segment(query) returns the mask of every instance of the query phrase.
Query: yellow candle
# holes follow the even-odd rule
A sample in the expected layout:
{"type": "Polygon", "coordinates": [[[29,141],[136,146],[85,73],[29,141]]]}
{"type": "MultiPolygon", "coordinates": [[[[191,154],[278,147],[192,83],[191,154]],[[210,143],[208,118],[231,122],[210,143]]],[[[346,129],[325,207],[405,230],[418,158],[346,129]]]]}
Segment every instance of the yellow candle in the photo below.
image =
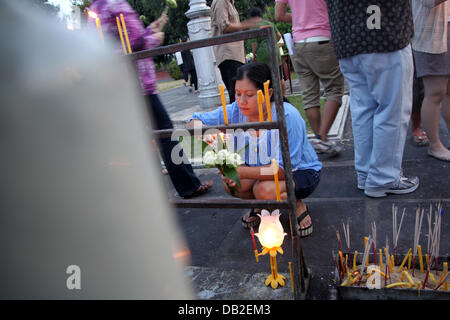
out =
{"type": "Polygon", "coordinates": [[[123,38],[122,29],[120,25],[120,22],[118,17],[116,17],[116,21],[117,25],[120,38],[124,54],[125,54],[126,56],[127,52],[124,40],[123,38]]]}
{"type": "Polygon", "coordinates": [[[431,271],[429,272],[429,276],[433,283],[437,283],[437,281],[435,277],[431,271]]]}
{"type": "Polygon", "coordinates": [[[408,282],[397,282],[386,286],[386,288],[392,288],[398,286],[408,286],[408,288],[411,284],[408,282]]]}
{"type": "Polygon", "coordinates": [[[383,268],[383,262],[382,253],[382,249],[379,249],[379,258],[380,262],[379,265],[381,271],[383,268]]]}
{"type": "Polygon", "coordinates": [[[292,262],[289,262],[289,266],[291,281],[291,292],[294,292],[294,282],[293,273],[292,266],[292,262]]]}
{"type": "Polygon", "coordinates": [[[357,269],[356,264],[356,260],[358,252],[356,251],[354,252],[353,265],[353,271],[356,271],[357,269]]]}
{"type": "MultiPolygon", "coordinates": [[[[448,264],[449,263],[445,262],[443,264],[443,268],[442,281],[443,279],[447,274],[448,272],[448,264]]],[[[443,285],[444,287],[445,292],[446,291],[448,291],[448,280],[447,279],[443,285]]]]}
{"type": "Polygon", "coordinates": [[[123,15],[121,12],[120,17],[122,24],[123,31],[125,38],[129,53],[130,54],[132,53],[129,38],[127,32],[126,26],[123,15]]]}
{"type": "Polygon", "coordinates": [[[411,266],[412,253],[410,253],[408,257],[408,270],[410,270],[411,266]]]}
{"type": "Polygon", "coordinates": [[[415,284],[410,275],[407,271],[403,271],[402,274],[401,278],[402,282],[404,280],[404,276],[406,276],[407,279],[411,285],[415,285],[415,284]]]}
{"type": "Polygon", "coordinates": [[[418,296],[420,296],[420,290],[422,282],[419,280],[417,284],[418,292],[418,296]]]}
{"type": "Polygon", "coordinates": [[[408,252],[400,266],[398,270],[400,271],[402,269],[408,258],[411,253],[411,249],[412,251],[411,247],[408,252]]]}
{"type": "Polygon", "coordinates": [[[258,90],[257,93],[257,99],[259,114],[259,122],[263,122],[264,120],[263,110],[262,103],[264,102],[264,98],[263,94],[261,90],[258,90]]]}
{"type": "Polygon", "coordinates": [[[395,267],[394,256],[394,255],[391,255],[390,258],[390,262],[392,266],[393,269],[395,267]]]}
{"type": "Polygon", "coordinates": [[[270,80],[267,80],[264,84],[264,93],[265,97],[266,107],[268,114],[268,120],[271,121],[272,121],[271,106],[271,104],[269,94],[269,88],[270,80]]]}
{"type": "Polygon", "coordinates": [[[339,251],[339,254],[341,266],[342,271],[346,272],[345,271],[343,259],[343,255],[342,251],[339,251]]]}
{"type": "Polygon", "coordinates": [[[96,21],[96,25],[100,36],[100,38],[103,44],[104,42],[103,34],[102,32],[101,25],[99,17],[97,17],[95,21],[96,21]]]}
{"type": "Polygon", "coordinates": [[[421,245],[418,245],[418,250],[419,258],[420,272],[423,273],[424,273],[423,260],[422,254],[421,245]]]}
{"type": "Polygon", "coordinates": [[[228,119],[227,115],[226,102],[224,92],[224,88],[222,84],[220,84],[219,87],[219,89],[221,97],[223,111],[224,117],[225,125],[228,125],[228,119]]]}
{"type": "Polygon", "coordinates": [[[272,161],[274,177],[276,192],[277,201],[279,202],[281,201],[280,194],[279,184],[278,177],[278,167],[277,163],[275,159],[272,159],[272,161]]]}
{"type": "Polygon", "coordinates": [[[388,249],[384,248],[384,252],[386,259],[385,257],[386,261],[386,264],[389,269],[389,272],[392,273],[393,271],[392,265],[390,260],[391,260],[389,255],[387,254],[387,250],[388,249]]]}

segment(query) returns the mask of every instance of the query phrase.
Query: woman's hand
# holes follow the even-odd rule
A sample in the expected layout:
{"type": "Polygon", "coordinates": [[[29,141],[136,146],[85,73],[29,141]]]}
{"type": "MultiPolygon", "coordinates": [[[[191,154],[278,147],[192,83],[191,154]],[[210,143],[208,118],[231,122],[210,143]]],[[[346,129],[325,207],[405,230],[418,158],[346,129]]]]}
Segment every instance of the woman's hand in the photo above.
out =
{"type": "Polygon", "coordinates": [[[236,182],[222,175],[222,181],[230,188],[235,188],[237,186],[236,182]]]}
{"type": "Polygon", "coordinates": [[[151,30],[155,33],[161,32],[168,20],[168,18],[166,14],[162,14],[159,18],[150,24],[150,26],[151,30]]]}

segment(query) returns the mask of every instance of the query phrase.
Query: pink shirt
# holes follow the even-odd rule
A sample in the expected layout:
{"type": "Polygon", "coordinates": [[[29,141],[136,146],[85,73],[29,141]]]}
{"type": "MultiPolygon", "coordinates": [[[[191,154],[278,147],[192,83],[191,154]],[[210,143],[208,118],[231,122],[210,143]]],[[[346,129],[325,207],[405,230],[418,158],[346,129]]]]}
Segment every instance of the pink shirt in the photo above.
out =
{"type": "Polygon", "coordinates": [[[317,36],[324,36],[331,39],[331,37],[327,7],[325,0],[275,0],[278,2],[288,4],[291,9],[292,15],[292,30],[294,42],[317,36]]]}

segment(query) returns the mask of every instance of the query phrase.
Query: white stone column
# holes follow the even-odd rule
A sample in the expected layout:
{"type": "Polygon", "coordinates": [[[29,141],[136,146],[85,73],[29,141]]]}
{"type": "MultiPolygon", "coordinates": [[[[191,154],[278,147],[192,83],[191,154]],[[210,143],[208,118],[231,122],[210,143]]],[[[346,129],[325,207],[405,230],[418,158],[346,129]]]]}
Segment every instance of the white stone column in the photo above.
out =
{"type": "MultiPolygon", "coordinates": [[[[220,93],[219,93],[215,59],[212,47],[203,47],[205,48],[194,49],[193,54],[198,80],[199,92],[200,90],[199,99],[200,107],[204,109],[210,108],[221,104],[220,93]]],[[[211,22],[210,13],[211,9],[206,4],[206,0],[190,0],[190,8],[185,14],[190,20],[187,25],[188,29],[189,37],[191,41],[203,39],[207,39],[211,37],[211,22]]]]}

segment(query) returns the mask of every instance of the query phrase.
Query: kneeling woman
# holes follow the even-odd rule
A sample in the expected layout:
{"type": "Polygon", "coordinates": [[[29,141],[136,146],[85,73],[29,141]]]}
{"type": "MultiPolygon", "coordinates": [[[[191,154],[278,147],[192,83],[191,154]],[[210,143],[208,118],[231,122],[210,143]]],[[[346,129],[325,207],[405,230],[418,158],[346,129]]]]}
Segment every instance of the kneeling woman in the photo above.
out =
{"type": "MultiPolygon", "coordinates": [[[[236,135],[243,134],[250,140],[256,140],[257,148],[247,148],[245,156],[245,165],[241,165],[237,169],[241,185],[239,188],[235,182],[223,176],[223,185],[226,192],[230,193],[230,188],[234,189],[233,196],[249,199],[270,200],[276,200],[276,189],[273,174],[268,174],[271,170],[271,159],[262,159],[268,150],[276,150],[276,156],[270,155],[276,159],[280,167],[278,173],[281,199],[287,199],[284,169],[281,154],[281,147],[278,135],[278,130],[264,130],[248,132],[246,133],[236,133],[236,135]]],[[[297,109],[288,102],[284,102],[284,107],[292,170],[295,189],[297,213],[299,228],[298,233],[303,237],[312,233],[312,222],[307,207],[302,200],[310,195],[318,185],[320,178],[321,165],[313,148],[307,138],[305,123],[297,109]]],[[[227,112],[230,123],[259,122],[257,95],[257,90],[264,90],[263,83],[270,79],[269,93],[272,106],[271,111],[273,120],[277,119],[275,106],[273,102],[273,94],[272,81],[269,68],[265,64],[259,63],[250,63],[239,68],[233,83],[236,101],[227,106],[227,112]]],[[[225,124],[222,107],[213,111],[204,113],[194,113],[188,127],[201,124],[210,125],[216,125],[225,124]]],[[[260,219],[257,215],[261,209],[252,209],[241,218],[245,228],[253,227],[259,224],[260,219]]],[[[263,104],[264,121],[268,121],[267,108],[263,104]]]]}

